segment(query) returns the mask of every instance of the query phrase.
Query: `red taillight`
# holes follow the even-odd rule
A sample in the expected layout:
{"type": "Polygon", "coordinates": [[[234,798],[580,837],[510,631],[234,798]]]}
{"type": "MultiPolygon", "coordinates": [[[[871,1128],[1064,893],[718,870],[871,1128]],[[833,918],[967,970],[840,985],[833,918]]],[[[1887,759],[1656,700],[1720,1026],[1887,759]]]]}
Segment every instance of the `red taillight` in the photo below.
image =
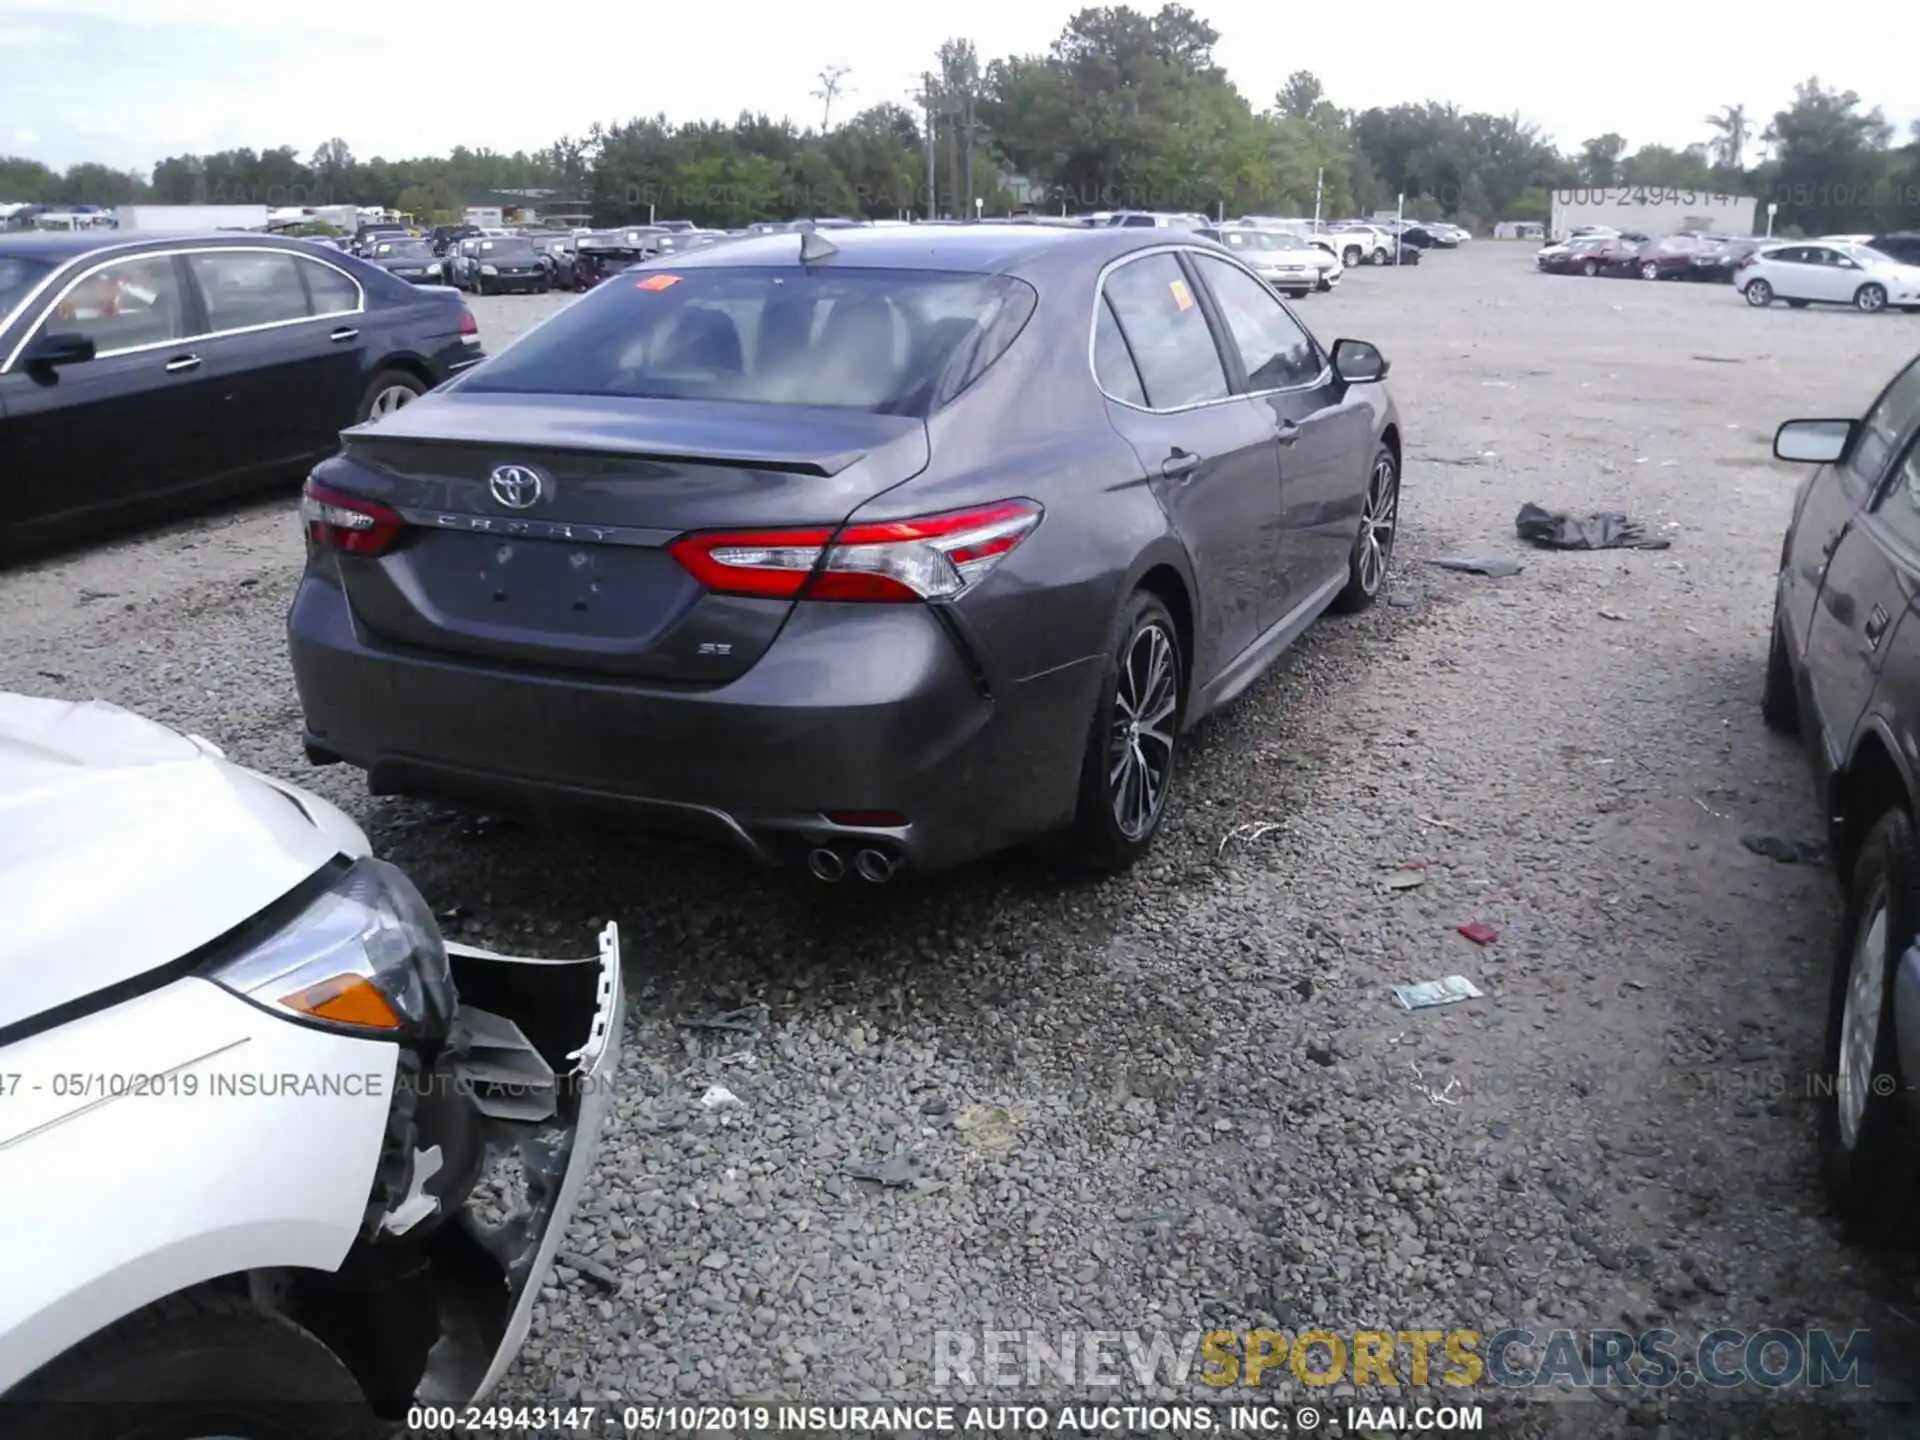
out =
{"type": "Polygon", "coordinates": [[[685,536],[673,542],[669,552],[701,584],[714,593],[776,598],[864,602],[902,602],[954,598],[976,583],[1040,524],[1044,509],[1032,500],[1012,500],[981,508],[901,521],[851,525],[836,533],[828,527],[756,532],[712,532],[685,536]]]}
{"type": "Polygon", "coordinates": [[[460,333],[463,337],[477,336],[479,332],[476,316],[463,305],[460,326],[460,333]]]}
{"type": "Polygon", "coordinates": [[[322,549],[363,556],[378,556],[390,550],[407,526],[400,514],[379,503],[338,491],[309,480],[304,488],[299,509],[311,544],[322,549]]]}

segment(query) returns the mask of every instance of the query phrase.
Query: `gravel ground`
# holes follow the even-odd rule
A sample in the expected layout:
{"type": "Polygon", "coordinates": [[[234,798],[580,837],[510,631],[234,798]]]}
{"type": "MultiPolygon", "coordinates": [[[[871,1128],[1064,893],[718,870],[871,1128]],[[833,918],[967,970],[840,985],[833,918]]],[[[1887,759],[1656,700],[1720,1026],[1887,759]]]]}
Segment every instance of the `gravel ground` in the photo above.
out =
{"type": "MultiPolygon", "coordinates": [[[[1822,981],[1836,922],[1830,873],[1746,853],[1742,833],[1819,834],[1799,756],[1761,729],[1756,704],[1773,564],[1797,475],[1768,458],[1773,425],[1794,414],[1857,413],[1920,339],[1915,318],[1746,309],[1728,289],[1537,276],[1527,247],[1482,241],[1402,273],[1362,271],[1300,309],[1322,338],[1367,337],[1388,352],[1410,446],[1394,603],[1317,627],[1289,660],[1198,737],[1159,848],[1127,878],[1074,888],[1014,857],[914,884],[826,889],[610,831],[523,830],[416,803],[368,800],[354,772],[305,766],[281,630],[300,551],[289,500],[227,512],[0,575],[0,686],[112,700],[213,739],[238,759],[307,784],[347,807],[469,939],[501,948],[584,954],[605,918],[621,922],[635,996],[627,1063],[602,1164],[566,1246],[589,1265],[561,1269],[507,1392],[517,1399],[902,1401],[932,1394],[935,1329],[1468,1328],[1873,1326],[1882,1389],[1898,1386],[1912,1273],[1841,1246],[1816,1187],[1806,1074],[1817,1063],[1822,981]],[[1667,552],[1522,553],[1511,522],[1522,502],[1627,510],[1673,542],[1667,552]],[[1463,972],[1487,998],[1407,1015],[1387,987],[1463,972]],[[1508,554],[1527,567],[1510,580],[1463,577],[1421,563],[1444,553],[1508,554]],[[1483,949],[1455,933],[1470,921],[1499,931],[1483,949]],[[716,1084],[738,1103],[701,1105],[716,1084]]],[[[475,302],[493,347],[561,301],[506,297],[475,302]]],[[[1627,1420],[1628,1408],[1585,1405],[1582,1434],[1627,1420]]],[[[952,1399],[1077,1398],[1048,1388],[952,1399]]]]}

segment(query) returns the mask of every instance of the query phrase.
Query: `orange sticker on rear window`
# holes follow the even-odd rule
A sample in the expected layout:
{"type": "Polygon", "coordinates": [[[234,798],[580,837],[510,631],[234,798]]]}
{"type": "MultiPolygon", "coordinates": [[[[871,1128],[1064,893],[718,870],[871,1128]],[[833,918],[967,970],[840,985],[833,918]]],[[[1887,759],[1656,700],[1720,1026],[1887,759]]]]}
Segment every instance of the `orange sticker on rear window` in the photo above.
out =
{"type": "Polygon", "coordinates": [[[637,282],[636,288],[647,291],[662,291],[679,283],[681,278],[677,275],[667,274],[653,274],[642,279],[637,282]]]}
{"type": "Polygon", "coordinates": [[[1169,283],[1169,287],[1178,308],[1182,312],[1189,310],[1193,307],[1194,301],[1191,293],[1184,279],[1177,279],[1169,283]]]}

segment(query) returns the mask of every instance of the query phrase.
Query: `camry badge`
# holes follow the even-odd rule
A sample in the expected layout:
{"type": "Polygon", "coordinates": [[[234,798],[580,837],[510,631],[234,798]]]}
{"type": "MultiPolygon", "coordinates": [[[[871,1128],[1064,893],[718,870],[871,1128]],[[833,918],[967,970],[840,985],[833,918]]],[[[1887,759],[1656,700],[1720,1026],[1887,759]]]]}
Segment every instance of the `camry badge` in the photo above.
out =
{"type": "Polygon", "coordinates": [[[494,499],[507,508],[521,510],[528,509],[541,499],[546,489],[545,480],[539,472],[523,465],[510,464],[494,467],[489,478],[489,488],[494,499]]]}

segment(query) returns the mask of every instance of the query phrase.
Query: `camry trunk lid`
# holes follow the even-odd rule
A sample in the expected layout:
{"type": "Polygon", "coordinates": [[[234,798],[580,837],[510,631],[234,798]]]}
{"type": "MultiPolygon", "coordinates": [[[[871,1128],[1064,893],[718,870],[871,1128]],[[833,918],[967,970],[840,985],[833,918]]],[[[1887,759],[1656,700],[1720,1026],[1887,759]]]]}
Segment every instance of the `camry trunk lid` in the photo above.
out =
{"type": "Polygon", "coordinates": [[[746,672],[774,640],[794,601],[710,594],[666,549],[686,532],[837,526],[866,501],[921,472],[930,459],[925,423],[918,418],[786,405],[454,391],[426,397],[371,425],[346,433],[343,453],[316,471],[315,484],[390,507],[407,525],[385,553],[334,556],[356,618],[372,638],[398,649],[471,657],[510,667],[634,680],[719,684],[746,672]]]}

